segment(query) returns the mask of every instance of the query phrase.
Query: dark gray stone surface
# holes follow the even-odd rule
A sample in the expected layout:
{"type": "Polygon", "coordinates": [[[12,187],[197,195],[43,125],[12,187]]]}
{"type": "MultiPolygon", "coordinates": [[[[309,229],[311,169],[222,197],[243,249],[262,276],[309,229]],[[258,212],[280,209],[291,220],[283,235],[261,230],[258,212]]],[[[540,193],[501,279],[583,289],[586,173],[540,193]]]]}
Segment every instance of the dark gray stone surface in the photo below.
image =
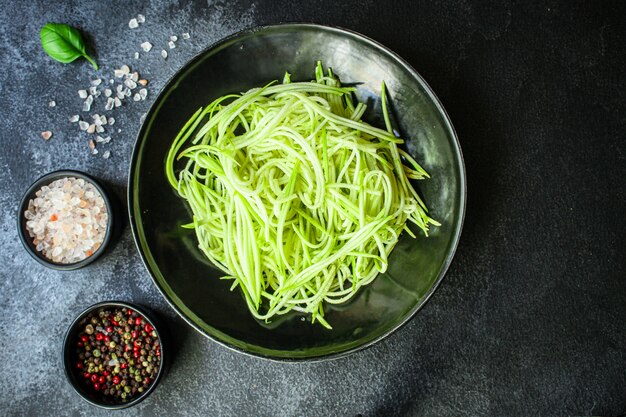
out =
{"type": "Polygon", "coordinates": [[[626,413],[626,190],[626,46],[625,2],[546,2],[532,4],[512,1],[408,2],[385,1],[303,2],[150,1],[146,2],[4,2],[0,3],[0,139],[0,411],[5,415],[107,415],[82,401],[65,381],[60,364],[61,338],[72,318],[87,305],[106,299],[128,300],[153,307],[166,319],[175,336],[176,356],[163,382],[148,400],[117,415],[323,416],[610,415],[626,413]],[[404,56],[429,82],[448,110],[460,137],[467,164],[469,195],[466,225],[457,256],[444,282],[428,304],[407,326],[374,347],[341,360],[309,364],[272,363],[234,353],[195,333],[166,306],[139,260],[128,227],[114,248],[103,258],[84,270],[61,273],[46,269],[29,258],[16,238],[15,211],[21,194],[39,175],[61,168],[82,169],[110,183],[124,197],[129,159],[140,118],[162,85],[186,61],[214,41],[243,28],[283,21],[310,21],[347,27],[372,37],[404,56]],[[128,104],[117,112],[113,142],[100,148],[113,154],[109,161],[88,154],[86,137],[66,120],[81,109],[77,93],[97,73],[109,79],[113,69],[127,63],[151,80],[148,101],[128,104]],[[83,29],[103,69],[96,73],[84,61],[64,66],[47,58],[39,46],[38,31],[46,21],[66,22],[83,29]],[[179,40],[166,62],[159,55],[170,34],[191,33],[190,41],[179,40]],[[132,54],[145,39],[156,46],[136,62],[132,54]],[[148,19],[139,29],[130,30],[126,24],[139,12],[148,19]],[[42,130],[52,130],[55,136],[46,144],[39,135],[42,130]]]}

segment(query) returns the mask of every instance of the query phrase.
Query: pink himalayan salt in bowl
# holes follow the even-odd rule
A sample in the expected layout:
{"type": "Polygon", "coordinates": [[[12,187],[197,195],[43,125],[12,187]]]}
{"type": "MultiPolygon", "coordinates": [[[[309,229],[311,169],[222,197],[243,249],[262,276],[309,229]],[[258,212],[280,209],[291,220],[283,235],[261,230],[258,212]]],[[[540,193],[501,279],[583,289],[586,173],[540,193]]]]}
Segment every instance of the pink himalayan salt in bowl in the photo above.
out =
{"type": "Polygon", "coordinates": [[[18,231],[24,246],[32,257],[42,264],[53,269],[68,270],[81,268],[97,259],[104,251],[111,238],[114,214],[112,204],[105,190],[97,181],[86,174],[76,171],[64,170],[50,173],[37,180],[25,193],[18,212],[18,231]]]}

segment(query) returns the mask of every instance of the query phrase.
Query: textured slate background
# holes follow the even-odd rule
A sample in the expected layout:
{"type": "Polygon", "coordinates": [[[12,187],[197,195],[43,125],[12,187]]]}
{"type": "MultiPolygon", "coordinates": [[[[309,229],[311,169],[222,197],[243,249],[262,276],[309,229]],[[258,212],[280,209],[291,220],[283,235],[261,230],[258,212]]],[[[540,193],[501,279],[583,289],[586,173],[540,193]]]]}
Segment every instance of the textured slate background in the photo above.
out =
{"type": "Polygon", "coordinates": [[[147,401],[117,415],[324,416],[445,416],[616,415],[626,412],[626,192],[626,71],[626,2],[405,1],[233,2],[222,1],[74,2],[2,2],[0,17],[0,180],[0,410],[7,415],[106,415],[80,400],[65,381],[60,364],[60,338],[73,317],[87,305],[106,299],[130,300],[154,307],[167,321],[175,335],[176,355],[167,377],[147,401]],[[15,211],[21,194],[39,175],[61,168],[82,169],[110,183],[123,198],[129,159],[140,118],[161,86],[185,62],[215,40],[244,28],[283,21],[309,21],[342,26],[364,33],[401,54],[427,79],[450,113],[459,135],[467,164],[469,191],[467,218],[459,250],[448,275],[429,303],[406,327],[373,348],[333,362],[309,364],[275,364],[230,352],[190,330],[164,303],[141,264],[127,227],[114,249],[88,269],[62,273],[43,268],[29,258],[16,238],[15,211]],[[85,136],[66,121],[81,105],[75,90],[86,87],[94,71],[83,62],[64,66],[46,58],[39,45],[38,30],[47,21],[67,22],[86,31],[105,75],[126,62],[151,80],[149,100],[127,105],[115,115],[120,132],[107,147],[113,154],[109,161],[88,154],[85,136]],[[166,62],[158,54],[171,34],[192,33],[190,41],[180,41],[166,62]],[[146,39],[156,48],[137,62],[131,56],[146,39]],[[132,32],[126,23],[139,12],[145,14],[147,22],[132,32]],[[42,130],[52,130],[55,136],[46,144],[39,135],[42,130]]]}

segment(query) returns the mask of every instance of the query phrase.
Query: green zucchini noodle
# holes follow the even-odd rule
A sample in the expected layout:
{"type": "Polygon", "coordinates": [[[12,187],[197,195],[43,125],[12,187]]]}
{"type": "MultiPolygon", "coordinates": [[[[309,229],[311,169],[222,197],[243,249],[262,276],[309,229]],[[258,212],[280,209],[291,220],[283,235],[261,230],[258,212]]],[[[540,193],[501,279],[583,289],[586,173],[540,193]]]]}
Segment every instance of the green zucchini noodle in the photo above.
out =
{"type": "Polygon", "coordinates": [[[173,141],[166,160],[166,174],[170,184],[189,205],[193,214],[193,221],[184,227],[195,229],[200,250],[232,282],[231,291],[239,286],[253,317],[266,321],[293,310],[310,314],[312,319],[331,329],[324,317],[324,305],[344,303],[388,268],[389,255],[403,231],[415,238],[408,224],[413,223],[428,237],[429,226],[440,224],[428,216],[426,206],[408,179],[428,179],[428,174],[409,154],[397,147],[404,142],[393,135],[387,107],[385,85],[381,95],[386,131],[361,121],[366,105],[352,101],[353,87],[343,87],[330,69],[326,74],[318,61],[315,81],[292,83],[287,72],[281,85],[275,82],[243,93],[221,97],[195,113],[173,141]]]}

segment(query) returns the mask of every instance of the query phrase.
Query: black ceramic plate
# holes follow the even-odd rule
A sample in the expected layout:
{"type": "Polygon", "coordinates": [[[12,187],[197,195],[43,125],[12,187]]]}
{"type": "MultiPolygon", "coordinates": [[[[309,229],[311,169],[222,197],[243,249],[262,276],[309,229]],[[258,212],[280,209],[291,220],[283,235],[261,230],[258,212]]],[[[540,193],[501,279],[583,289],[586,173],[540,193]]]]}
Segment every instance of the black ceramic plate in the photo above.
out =
{"type": "Polygon", "coordinates": [[[423,79],[404,61],[392,52],[364,36],[345,30],[309,24],[287,24],[244,31],[224,39],[201,53],[179,71],[164,88],[149,112],[139,133],[133,154],[129,178],[129,208],[132,228],[138,249],[155,283],[172,307],[197,330],[220,343],[243,352],[269,358],[290,360],[335,357],[363,348],[381,339],[399,327],[415,314],[435,290],[451,262],[461,231],[465,205],[465,177],[461,152],[452,126],[443,108],[423,79]],[[190,213],[184,203],[169,186],[164,173],[164,161],[169,146],[181,127],[198,108],[227,93],[242,92],[281,78],[289,70],[294,81],[311,80],[317,60],[330,67],[344,83],[357,83],[357,97],[371,109],[364,119],[381,127],[379,98],[381,82],[385,81],[390,91],[399,130],[407,140],[406,148],[432,174],[432,179],[419,183],[419,190],[430,208],[431,215],[443,224],[428,238],[403,236],[391,255],[389,270],[364,289],[348,304],[325,308],[326,318],[334,330],[328,330],[317,324],[313,325],[297,314],[287,315],[269,324],[261,323],[252,318],[240,293],[229,291],[230,283],[219,279],[221,273],[205,259],[197,248],[194,232],[179,227],[190,220],[190,213]]]}

